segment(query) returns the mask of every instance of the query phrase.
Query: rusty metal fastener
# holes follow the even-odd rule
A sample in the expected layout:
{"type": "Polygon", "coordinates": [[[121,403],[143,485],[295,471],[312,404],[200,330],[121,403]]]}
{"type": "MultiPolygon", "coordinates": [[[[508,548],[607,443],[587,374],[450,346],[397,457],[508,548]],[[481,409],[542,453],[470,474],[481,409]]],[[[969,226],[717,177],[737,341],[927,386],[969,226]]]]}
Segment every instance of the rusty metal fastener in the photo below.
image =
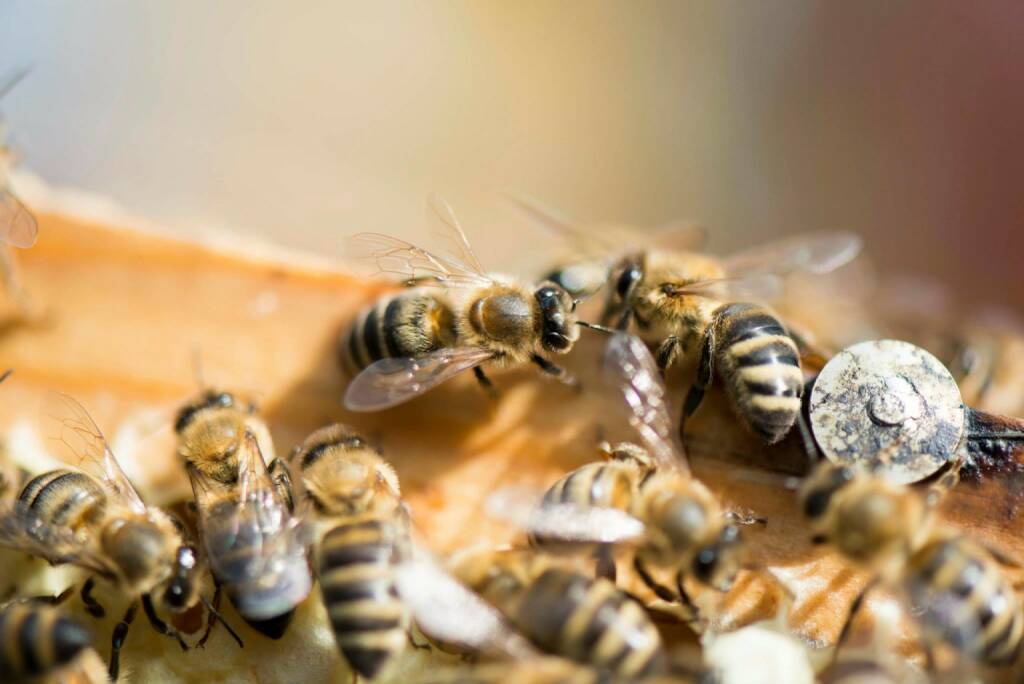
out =
{"type": "Polygon", "coordinates": [[[899,483],[912,483],[930,476],[947,463],[962,449],[971,463],[981,471],[1024,470],[1024,420],[991,414],[964,406],[956,380],[938,359],[920,347],[899,340],[877,340],[856,344],[840,352],[828,362],[816,379],[809,401],[809,414],[814,437],[826,457],[835,463],[868,467],[899,483]]]}

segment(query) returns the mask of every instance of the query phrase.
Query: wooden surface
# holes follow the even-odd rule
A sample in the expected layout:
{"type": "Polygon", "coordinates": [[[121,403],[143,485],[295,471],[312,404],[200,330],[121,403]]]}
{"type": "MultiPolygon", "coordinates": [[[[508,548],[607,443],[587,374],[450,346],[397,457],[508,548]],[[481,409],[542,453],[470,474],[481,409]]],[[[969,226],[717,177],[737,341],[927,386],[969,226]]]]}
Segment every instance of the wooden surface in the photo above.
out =
{"type": "MultiPolygon", "coordinates": [[[[152,502],[169,505],[190,495],[186,479],[174,457],[170,421],[176,407],[198,389],[192,362],[198,350],[205,383],[257,395],[281,454],[315,428],[336,420],[353,424],[381,446],[396,468],[419,531],[430,546],[440,553],[521,539],[517,532],[485,517],[481,503],[494,488],[517,483],[543,489],[567,470],[594,459],[598,439],[630,439],[617,393],[601,384],[597,370],[602,338],[588,334],[566,364],[585,380],[581,394],[525,370],[495,375],[502,400],[489,402],[469,377],[459,379],[407,405],[376,415],[348,415],[339,404],[344,384],[333,355],[336,336],[353,314],[387,287],[344,274],[239,258],[154,236],[84,224],[61,216],[42,215],[39,244],[18,255],[26,288],[45,313],[31,324],[0,318],[0,364],[17,369],[14,377],[0,388],[0,428],[34,426],[42,392],[55,388],[74,395],[89,409],[144,494],[152,502]]],[[[784,603],[773,577],[782,578],[796,596],[788,617],[791,628],[812,646],[833,642],[851,599],[867,578],[808,542],[808,532],[779,471],[800,472],[801,452],[792,438],[769,450],[738,429],[720,394],[713,390],[693,422],[689,447],[698,474],[730,504],[753,510],[769,522],[746,530],[761,570],[745,573],[728,597],[700,596],[698,601],[717,610],[712,625],[725,630],[774,616],[784,603]]],[[[133,630],[127,658],[130,668],[159,668],[131,649],[156,648],[174,663],[162,677],[168,681],[286,681],[286,663],[319,658],[315,677],[342,677],[321,623],[313,655],[291,651],[276,669],[270,665],[279,647],[246,630],[245,637],[262,648],[230,651],[217,633],[207,652],[179,653],[142,623],[133,630]],[[206,659],[230,652],[211,674],[206,659]]],[[[963,483],[943,508],[945,518],[1013,554],[1024,557],[1015,498],[1007,495],[1005,482],[963,483]]],[[[876,607],[889,604],[883,591],[868,602],[853,641],[866,639],[876,607]]],[[[898,651],[917,652],[907,632],[892,644],[898,651]]],[[[287,636],[280,649],[302,642],[287,636]]],[[[302,609],[317,616],[318,604],[302,609]]]]}

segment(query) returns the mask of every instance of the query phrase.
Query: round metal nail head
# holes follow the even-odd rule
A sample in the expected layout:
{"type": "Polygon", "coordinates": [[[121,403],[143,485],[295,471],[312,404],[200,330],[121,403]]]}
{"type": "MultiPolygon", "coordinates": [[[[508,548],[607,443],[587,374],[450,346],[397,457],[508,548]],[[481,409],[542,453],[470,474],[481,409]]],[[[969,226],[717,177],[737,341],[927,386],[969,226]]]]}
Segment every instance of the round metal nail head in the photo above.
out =
{"type": "Polygon", "coordinates": [[[828,459],[837,464],[861,466],[874,469],[896,483],[912,483],[928,477],[950,460],[959,445],[964,428],[965,412],[957,383],[941,362],[925,350],[903,341],[879,340],[856,344],[836,354],[822,370],[815,382],[809,403],[811,426],[816,440],[828,459]]]}

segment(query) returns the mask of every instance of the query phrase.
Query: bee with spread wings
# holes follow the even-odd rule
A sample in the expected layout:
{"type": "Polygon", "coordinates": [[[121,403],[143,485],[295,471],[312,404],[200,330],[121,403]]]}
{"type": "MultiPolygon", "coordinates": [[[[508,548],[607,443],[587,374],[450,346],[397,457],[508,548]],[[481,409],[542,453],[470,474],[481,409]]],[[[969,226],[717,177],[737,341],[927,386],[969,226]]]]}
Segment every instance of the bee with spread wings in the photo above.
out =
{"type": "Polygon", "coordinates": [[[825,274],[852,260],[859,252],[862,240],[852,233],[807,234],[721,259],[695,253],[658,250],[632,254],[622,259],[612,271],[602,323],[625,330],[634,321],[639,335],[646,341],[657,345],[657,366],[664,371],[682,354],[697,354],[697,376],[684,402],[683,421],[697,410],[716,371],[724,383],[725,390],[743,424],[769,443],[779,442],[794,425],[799,411],[803,386],[799,341],[765,305],[754,303],[772,299],[781,292],[782,277],[796,271],[825,274]]]}
{"type": "Polygon", "coordinates": [[[485,272],[448,204],[433,195],[428,202],[429,213],[455,247],[451,254],[436,254],[404,241],[380,234],[359,234],[356,239],[372,247],[372,256],[381,272],[400,275],[412,289],[385,296],[360,314],[343,337],[340,352],[342,363],[354,377],[345,396],[346,407],[354,411],[373,411],[392,407],[420,395],[465,370],[473,369],[478,381],[487,389],[492,388],[482,364],[510,367],[532,362],[543,372],[572,385],[576,381],[565,370],[548,359],[547,355],[569,353],[578,337],[574,299],[560,286],[549,281],[530,287],[515,280],[485,272]]]}
{"type": "MultiPolygon", "coordinates": [[[[659,370],[644,343],[635,337],[620,333],[611,338],[605,357],[605,368],[614,375],[629,408],[630,422],[639,433],[642,445],[623,444],[609,450],[610,461],[588,464],[564,476],[547,491],[538,507],[536,498],[526,499],[520,490],[500,490],[488,500],[489,513],[526,527],[536,544],[620,545],[632,548],[634,569],[643,582],[661,599],[695,609],[683,582],[687,578],[720,591],[728,591],[747,559],[740,531],[709,490],[691,475],[687,463],[672,437],[666,392],[659,370]],[[670,589],[657,581],[651,569],[672,570],[676,586],[670,589]]],[[[599,565],[599,571],[613,578],[615,563],[599,565]]]]}
{"type": "Polygon", "coordinates": [[[270,638],[278,639],[284,634],[297,606],[310,594],[312,582],[306,554],[304,531],[300,521],[291,515],[278,483],[270,476],[255,435],[246,429],[234,455],[238,477],[231,483],[221,482],[203,469],[190,462],[186,466],[199,513],[199,528],[214,576],[239,613],[248,624],[270,638]]]}
{"type": "Polygon", "coordinates": [[[91,595],[96,577],[110,583],[134,599],[114,632],[110,665],[110,679],[117,679],[120,650],[140,602],[151,625],[162,634],[177,639],[184,650],[187,646],[179,632],[158,617],[157,608],[170,613],[172,620],[202,602],[210,614],[208,629],[220,616],[202,594],[202,568],[195,550],[183,537],[181,525],[159,509],[146,506],[118,464],[102,434],[84,408],[68,395],[53,393],[46,398],[45,414],[52,427],[51,437],[66,448],[78,469],[60,469],[43,473],[30,480],[0,517],[0,545],[20,550],[58,564],[69,563],[92,573],[79,593],[88,611],[99,618],[106,612],[91,595]]]}

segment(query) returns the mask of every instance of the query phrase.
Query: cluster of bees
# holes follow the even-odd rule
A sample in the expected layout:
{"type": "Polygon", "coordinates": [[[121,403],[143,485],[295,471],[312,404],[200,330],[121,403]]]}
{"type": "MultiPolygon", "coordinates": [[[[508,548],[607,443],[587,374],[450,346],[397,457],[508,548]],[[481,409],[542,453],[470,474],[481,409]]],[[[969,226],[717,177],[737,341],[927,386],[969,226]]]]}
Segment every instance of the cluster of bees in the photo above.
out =
{"type": "MultiPolygon", "coordinates": [[[[335,423],[313,432],[285,458],[276,458],[270,434],[255,406],[230,392],[207,390],[180,408],[174,422],[179,460],[193,487],[195,516],[182,516],[144,503],[86,410],[69,395],[51,394],[46,411],[55,438],[72,453],[71,466],[31,476],[8,468],[0,485],[0,546],[85,570],[88,580],[56,596],[14,597],[0,608],[0,676],[7,680],[117,681],[121,651],[140,606],[150,627],[185,648],[203,645],[219,624],[242,649],[245,641],[220,611],[222,593],[249,627],[274,640],[284,635],[297,608],[317,587],[339,650],[357,679],[385,678],[407,648],[420,647],[465,655],[469,663],[420,675],[419,681],[481,683],[713,682],[717,672],[669,650],[644,601],[624,588],[615,554],[628,553],[632,572],[661,601],[676,605],[699,626],[702,616],[691,587],[727,592],[742,569],[756,567],[742,528],[759,521],[727,508],[691,470],[679,437],[713,381],[719,380],[741,427],[771,445],[799,429],[812,456],[816,445],[804,426],[805,360],[822,352],[767,308],[785,276],[795,272],[828,273],[856,257],[861,241],[848,233],[810,234],[720,259],[680,246],[688,232],[637,234],[589,250],[586,258],[559,266],[534,286],[484,270],[449,207],[435,197],[429,204],[455,249],[441,254],[383,234],[361,234],[381,272],[401,275],[404,288],[381,298],[357,317],[340,340],[339,359],[351,376],[344,399],[349,411],[380,411],[411,400],[469,369],[487,394],[497,393],[488,371],[533,363],[541,373],[574,388],[580,382],[553,359],[571,352],[585,328],[608,336],[603,365],[619,392],[637,441],[603,445],[603,457],[563,475],[545,492],[497,491],[487,500],[490,515],[517,524],[529,537],[524,546],[459,553],[448,564],[434,558],[414,536],[396,472],[377,448],[350,426],[335,423]],[[82,665],[95,643],[88,627],[62,607],[77,596],[90,616],[108,612],[92,593],[103,582],[132,600],[111,634],[107,668],[82,665]],[[673,420],[663,375],[684,358],[695,360],[696,373],[682,402],[682,418],[673,420]],[[581,321],[578,304],[600,294],[605,300],[598,322],[581,321]],[[199,613],[206,626],[197,643],[190,645],[180,624],[199,613]],[[586,563],[561,563],[567,551],[586,563]],[[428,643],[416,643],[413,624],[428,643]]],[[[924,681],[949,669],[938,650],[991,666],[1015,661],[1024,637],[1024,614],[1014,587],[1002,572],[1014,559],[933,521],[933,509],[959,480],[959,460],[922,492],[886,480],[884,470],[852,467],[820,458],[795,495],[816,543],[826,544],[852,563],[871,570],[873,578],[854,601],[839,638],[829,681],[924,681]],[[883,659],[844,659],[840,650],[866,593],[879,583],[905,594],[929,660],[924,669],[897,672],[883,659]]],[[[9,246],[28,247],[36,240],[36,222],[11,193],[0,193],[0,238],[9,246]]],[[[595,236],[528,203],[523,207],[575,241],[595,236]]]]}

